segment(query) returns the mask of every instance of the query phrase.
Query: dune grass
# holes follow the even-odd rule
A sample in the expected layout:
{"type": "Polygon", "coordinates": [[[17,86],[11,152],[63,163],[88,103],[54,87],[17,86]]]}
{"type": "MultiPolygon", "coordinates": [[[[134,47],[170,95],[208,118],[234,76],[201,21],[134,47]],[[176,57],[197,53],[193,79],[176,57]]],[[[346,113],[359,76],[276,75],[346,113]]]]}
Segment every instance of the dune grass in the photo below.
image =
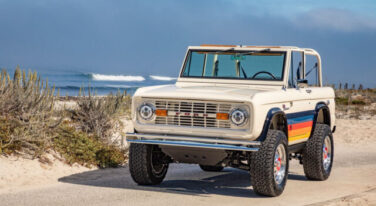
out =
{"type": "Polygon", "coordinates": [[[29,158],[40,158],[50,150],[55,150],[60,153],[69,164],[78,163],[82,165],[89,166],[96,165],[102,167],[114,167],[120,165],[125,161],[126,151],[120,148],[111,141],[111,136],[116,130],[122,127],[114,128],[114,125],[120,125],[119,115],[125,114],[130,109],[130,97],[125,94],[109,94],[108,96],[99,98],[91,95],[78,98],[77,103],[78,107],[73,109],[66,109],[54,110],[54,102],[59,98],[58,91],[56,95],[54,86],[49,86],[48,81],[40,78],[36,72],[26,72],[17,67],[12,79],[5,69],[1,72],[0,81],[0,155],[20,155],[29,158]]]}

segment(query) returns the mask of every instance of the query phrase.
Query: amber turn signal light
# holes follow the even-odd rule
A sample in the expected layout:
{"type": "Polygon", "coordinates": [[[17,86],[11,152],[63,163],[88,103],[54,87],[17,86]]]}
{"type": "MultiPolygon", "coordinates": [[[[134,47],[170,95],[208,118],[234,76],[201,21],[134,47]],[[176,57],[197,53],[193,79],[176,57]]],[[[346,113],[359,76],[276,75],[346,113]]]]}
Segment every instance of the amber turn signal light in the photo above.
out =
{"type": "Polygon", "coordinates": [[[227,113],[217,113],[216,115],[216,119],[221,120],[228,120],[229,118],[229,114],[227,113]]]}
{"type": "Polygon", "coordinates": [[[156,116],[167,116],[167,110],[156,110],[155,112],[156,116]]]}

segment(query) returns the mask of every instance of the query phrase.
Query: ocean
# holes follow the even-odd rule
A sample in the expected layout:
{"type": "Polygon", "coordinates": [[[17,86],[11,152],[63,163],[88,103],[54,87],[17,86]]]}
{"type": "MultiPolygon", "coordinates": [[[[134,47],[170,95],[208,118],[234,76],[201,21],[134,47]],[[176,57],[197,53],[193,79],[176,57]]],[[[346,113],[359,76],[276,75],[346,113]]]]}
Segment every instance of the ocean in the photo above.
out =
{"type": "MultiPolygon", "coordinates": [[[[91,87],[90,88],[95,91],[97,95],[105,95],[111,93],[115,93],[119,91],[124,92],[125,90],[128,94],[133,95],[136,90],[141,87],[165,84],[173,84],[177,81],[177,77],[173,77],[161,75],[139,75],[117,74],[107,74],[99,73],[83,72],[68,70],[44,70],[31,70],[37,72],[40,77],[44,80],[48,79],[49,84],[50,86],[55,85],[56,91],[59,89],[60,91],[60,96],[78,96],[80,88],[84,88],[87,95],[87,88],[91,87]]],[[[13,76],[14,70],[7,70],[10,74],[12,78],[13,76]]]]}

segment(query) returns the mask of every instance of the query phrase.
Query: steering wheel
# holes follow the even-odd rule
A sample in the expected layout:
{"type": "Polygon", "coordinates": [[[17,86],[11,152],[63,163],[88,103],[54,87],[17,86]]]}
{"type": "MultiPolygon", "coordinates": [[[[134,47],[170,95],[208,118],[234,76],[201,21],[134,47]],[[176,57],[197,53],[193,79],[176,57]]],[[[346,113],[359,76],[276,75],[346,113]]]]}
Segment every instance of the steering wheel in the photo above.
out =
{"type": "Polygon", "coordinates": [[[260,74],[266,74],[270,75],[273,79],[277,79],[273,74],[267,71],[262,71],[255,73],[251,78],[253,79],[260,74]]]}

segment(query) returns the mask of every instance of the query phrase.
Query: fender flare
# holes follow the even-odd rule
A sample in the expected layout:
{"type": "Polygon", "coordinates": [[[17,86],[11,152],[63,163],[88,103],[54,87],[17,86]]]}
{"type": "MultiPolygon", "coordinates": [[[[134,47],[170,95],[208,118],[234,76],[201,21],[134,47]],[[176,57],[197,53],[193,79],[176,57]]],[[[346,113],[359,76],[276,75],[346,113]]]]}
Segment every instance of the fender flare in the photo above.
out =
{"type": "Polygon", "coordinates": [[[286,115],[280,108],[276,107],[275,108],[271,108],[268,112],[266,117],[262,131],[260,135],[256,140],[259,141],[263,142],[266,138],[268,130],[270,126],[271,122],[276,115],[282,115],[286,123],[285,128],[283,129],[285,129],[284,133],[285,133],[287,137],[288,135],[287,119],[286,115]]]}
{"type": "Polygon", "coordinates": [[[327,116],[329,123],[329,127],[331,127],[331,123],[330,110],[326,103],[322,102],[318,102],[316,105],[314,113],[314,119],[313,123],[310,137],[311,137],[313,133],[316,126],[318,115],[320,111],[324,109],[328,111],[328,118],[327,116]]]}

